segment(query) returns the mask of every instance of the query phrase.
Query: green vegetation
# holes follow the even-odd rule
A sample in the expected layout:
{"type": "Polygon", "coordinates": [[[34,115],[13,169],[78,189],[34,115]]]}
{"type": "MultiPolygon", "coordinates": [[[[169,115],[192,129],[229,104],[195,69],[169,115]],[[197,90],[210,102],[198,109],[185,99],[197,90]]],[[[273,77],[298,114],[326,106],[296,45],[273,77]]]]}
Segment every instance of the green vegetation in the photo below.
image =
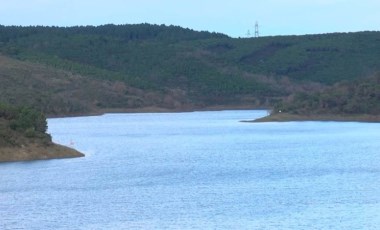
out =
{"type": "Polygon", "coordinates": [[[302,119],[344,119],[380,121],[380,74],[380,36],[380,32],[343,33],[300,36],[286,36],[251,38],[231,38],[222,34],[195,31],[174,26],[140,24],[136,25],[115,25],[68,27],[52,27],[34,26],[28,27],[0,26],[0,99],[4,104],[0,104],[0,161],[28,160],[83,156],[83,154],[52,144],[50,135],[46,134],[46,118],[41,112],[53,116],[86,114],[107,111],[193,110],[210,106],[220,108],[245,106],[251,108],[275,107],[273,115],[267,119],[287,120],[302,119]]]}
{"type": "Polygon", "coordinates": [[[40,112],[34,109],[26,107],[16,107],[3,104],[0,104],[0,162],[35,160],[75,157],[83,157],[83,154],[70,148],[58,145],[53,143],[50,135],[46,133],[47,123],[45,116],[40,112]]]}
{"type": "Polygon", "coordinates": [[[4,104],[0,104],[0,147],[5,147],[20,146],[24,144],[26,138],[35,140],[46,145],[51,144],[51,136],[46,133],[47,128],[47,124],[46,117],[42,113],[35,110],[31,108],[23,107],[14,107],[4,104]]]}
{"type": "Polygon", "coordinates": [[[52,115],[77,114],[113,109],[131,109],[151,107],[180,110],[220,105],[225,106],[232,105],[237,106],[270,107],[276,104],[295,113],[313,112],[324,113],[378,113],[372,109],[379,99],[370,95],[360,96],[368,77],[380,71],[380,32],[341,33],[299,36],[284,36],[253,38],[231,38],[222,34],[195,31],[174,26],[139,24],[137,25],[116,25],[65,27],[50,27],[36,26],[30,27],[0,26],[0,100],[10,104],[27,105],[52,115]],[[355,96],[345,94],[353,91],[348,85],[356,86],[363,82],[362,88],[355,89],[355,96]],[[294,98],[285,100],[282,104],[278,103],[287,97],[294,98]],[[358,104],[360,100],[364,101],[363,105],[358,104]]]}
{"type": "Polygon", "coordinates": [[[287,101],[280,103],[276,106],[274,111],[276,112],[280,111],[284,113],[305,115],[328,114],[336,114],[357,115],[361,114],[376,115],[380,115],[380,74],[375,75],[364,80],[358,80],[338,83],[331,87],[316,93],[297,93],[287,101]]]}

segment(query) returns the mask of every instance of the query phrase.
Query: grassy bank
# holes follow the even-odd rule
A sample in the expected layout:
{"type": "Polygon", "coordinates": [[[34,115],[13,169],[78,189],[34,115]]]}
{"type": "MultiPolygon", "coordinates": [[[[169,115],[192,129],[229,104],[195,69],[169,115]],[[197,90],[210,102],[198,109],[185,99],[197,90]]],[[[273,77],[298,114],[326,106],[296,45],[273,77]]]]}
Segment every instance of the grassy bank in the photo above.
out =
{"type": "Polygon", "coordinates": [[[85,155],[73,149],[63,146],[56,144],[51,144],[48,146],[43,146],[36,144],[27,144],[29,145],[18,147],[0,147],[0,162],[26,161],[38,160],[55,159],[67,158],[82,157],[85,155]]]}

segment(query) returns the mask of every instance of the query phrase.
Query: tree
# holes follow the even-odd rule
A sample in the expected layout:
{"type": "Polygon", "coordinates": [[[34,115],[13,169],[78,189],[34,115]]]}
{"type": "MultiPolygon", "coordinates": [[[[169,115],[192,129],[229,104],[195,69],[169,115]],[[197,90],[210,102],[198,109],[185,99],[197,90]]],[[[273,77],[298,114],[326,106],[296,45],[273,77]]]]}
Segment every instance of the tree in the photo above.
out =
{"type": "Polygon", "coordinates": [[[42,113],[30,108],[24,107],[20,107],[16,117],[12,122],[11,125],[11,129],[23,131],[30,130],[41,133],[45,133],[47,130],[47,124],[46,117],[42,113]]]}

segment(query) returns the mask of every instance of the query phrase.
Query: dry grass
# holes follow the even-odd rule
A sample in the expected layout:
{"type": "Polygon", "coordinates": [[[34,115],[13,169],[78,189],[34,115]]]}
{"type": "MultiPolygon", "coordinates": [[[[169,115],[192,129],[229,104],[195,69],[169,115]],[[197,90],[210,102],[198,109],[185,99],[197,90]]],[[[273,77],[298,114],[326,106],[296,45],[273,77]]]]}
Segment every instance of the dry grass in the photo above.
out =
{"type": "Polygon", "coordinates": [[[188,96],[186,91],[178,89],[152,90],[134,88],[128,85],[124,82],[111,80],[102,80],[94,78],[90,76],[84,76],[61,70],[40,64],[17,60],[0,54],[0,102],[15,105],[30,106],[43,111],[50,116],[61,116],[100,113],[104,111],[121,110],[130,110],[137,111],[147,108],[157,108],[157,110],[190,110],[201,105],[195,104],[188,96]]]}
{"type": "Polygon", "coordinates": [[[43,146],[35,144],[28,144],[30,145],[19,147],[6,147],[0,148],[0,162],[24,161],[38,160],[55,159],[65,158],[82,157],[85,155],[73,149],[63,146],[56,144],[52,144],[48,146],[43,146]]]}

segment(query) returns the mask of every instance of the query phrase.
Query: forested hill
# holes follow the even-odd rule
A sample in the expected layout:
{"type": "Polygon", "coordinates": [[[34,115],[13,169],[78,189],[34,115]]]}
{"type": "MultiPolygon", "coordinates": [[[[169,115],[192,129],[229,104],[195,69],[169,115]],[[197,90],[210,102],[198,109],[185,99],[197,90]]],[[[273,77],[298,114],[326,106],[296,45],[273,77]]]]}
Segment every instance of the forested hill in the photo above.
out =
{"type": "MultiPolygon", "coordinates": [[[[65,96],[55,100],[64,102],[62,106],[72,106],[76,112],[93,110],[97,108],[137,108],[151,106],[177,108],[189,106],[234,105],[272,106],[282,99],[296,92],[316,92],[338,82],[364,79],[380,70],[380,32],[341,33],[299,36],[283,36],[252,38],[231,38],[223,34],[195,31],[175,26],[140,24],[138,25],[116,25],[69,27],[30,27],[0,26],[0,52],[8,63],[17,63],[23,67],[33,65],[29,72],[15,70],[0,62],[0,68],[6,69],[7,73],[1,77],[0,84],[10,84],[9,76],[20,80],[28,76],[37,77],[41,80],[41,74],[34,74],[35,64],[45,78],[64,76],[70,76],[70,84],[66,84],[67,88],[55,84],[59,80],[49,81],[49,94],[60,93],[65,96]],[[69,85],[97,95],[95,99],[77,92],[67,94],[67,90],[73,90],[69,85]],[[90,87],[82,82],[97,82],[90,87]],[[56,76],[50,76],[55,71],[62,71],[56,76]],[[76,78],[72,76],[78,76],[78,85],[74,85],[76,78]],[[115,88],[114,93],[104,91],[115,88]],[[99,96],[104,92],[104,99],[99,96]]],[[[8,93],[0,95],[0,101],[10,102],[20,100],[20,93],[7,87],[8,93]]],[[[40,94],[39,99],[31,97],[24,101],[36,104],[41,100],[48,104],[50,98],[40,94]]],[[[58,111],[59,101],[53,106],[42,109],[51,114],[51,108],[55,106],[56,114],[74,112],[69,109],[58,111]]],[[[33,78],[26,91],[36,92],[38,87],[33,88],[33,78]]]]}
{"type": "Polygon", "coordinates": [[[377,74],[364,80],[357,80],[349,82],[341,82],[320,92],[310,93],[298,93],[283,102],[276,105],[275,112],[279,111],[292,114],[304,114],[308,115],[329,114],[343,114],[358,115],[362,114],[375,115],[380,115],[380,74],[377,74]]]}

